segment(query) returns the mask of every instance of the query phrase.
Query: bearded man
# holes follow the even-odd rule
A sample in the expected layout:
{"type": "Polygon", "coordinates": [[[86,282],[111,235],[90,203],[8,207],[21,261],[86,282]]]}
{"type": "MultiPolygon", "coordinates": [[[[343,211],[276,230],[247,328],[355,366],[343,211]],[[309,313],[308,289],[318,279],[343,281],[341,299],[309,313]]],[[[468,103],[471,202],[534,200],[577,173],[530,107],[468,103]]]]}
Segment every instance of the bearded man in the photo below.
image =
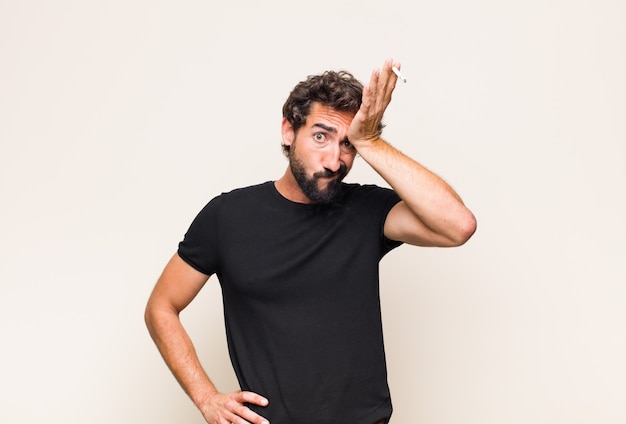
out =
{"type": "Polygon", "coordinates": [[[171,371],[209,424],[370,424],[389,423],[392,412],[383,341],[379,291],[379,263],[385,254],[402,244],[449,247],[464,244],[476,230],[476,219],[450,185],[414,160],[398,151],[382,138],[382,119],[395,87],[400,64],[388,58],[382,68],[373,71],[368,85],[363,85],[349,73],[329,71],[308,78],[293,89],[283,107],[282,144],[290,163],[280,179],[224,193],[211,200],[194,220],[157,283],[147,304],[145,318],[151,335],[171,371]],[[178,317],[214,273],[222,288],[226,332],[230,358],[242,391],[221,394],[204,372],[191,341],[178,317]],[[342,182],[358,155],[389,183],[390,188],[342,182]]]}

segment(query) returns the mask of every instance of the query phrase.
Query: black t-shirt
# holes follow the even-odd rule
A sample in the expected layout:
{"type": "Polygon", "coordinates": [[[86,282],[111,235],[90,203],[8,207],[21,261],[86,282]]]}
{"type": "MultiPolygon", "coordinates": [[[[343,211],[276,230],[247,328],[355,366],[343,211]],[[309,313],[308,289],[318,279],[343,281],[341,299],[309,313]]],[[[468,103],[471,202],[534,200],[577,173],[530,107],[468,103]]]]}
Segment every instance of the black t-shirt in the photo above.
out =
{"type": "Polygon", "coordinates": [[[265,408],[250,406],[273,424],[369,424],[390,418],[392,409],[387,379],[381,320],[378,279],[380,258],[401,243],[387,240],[383,234],[383,225],[388,212],[400,199],[393,191],[372,185],[344,184],[338,201],[330,205],[310,205],[291,202],[279,194],[272,182],[224,193],[213,199],[197,216],[179,246],[179,255],[194,268],[207,275],[217,274],[222,289],[226,330],[230,357],[242,390],[249,390],[267,397],[271,403],[265,408]]]}

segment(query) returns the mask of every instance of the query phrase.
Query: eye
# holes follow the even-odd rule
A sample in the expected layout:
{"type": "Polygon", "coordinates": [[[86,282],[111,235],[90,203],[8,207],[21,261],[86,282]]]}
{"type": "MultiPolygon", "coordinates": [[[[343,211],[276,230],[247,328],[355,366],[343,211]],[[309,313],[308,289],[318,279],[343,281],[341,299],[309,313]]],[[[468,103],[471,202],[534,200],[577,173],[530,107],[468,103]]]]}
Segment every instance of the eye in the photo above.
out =
{"type": "Polygon", "coordinates": [[[324,133],[320,132],[316,133],[315,133],[313,137],[316,142],[321,143],[325,141],[326,140],[326,136],[324,133]]]}
{"type": "Polygon", "coordinates": [[[344,151],[349,153],[354,152],[355,148],[354,147],[349,141],[348,139],[344,139],[340,144],[340,148],[344,151]]]}

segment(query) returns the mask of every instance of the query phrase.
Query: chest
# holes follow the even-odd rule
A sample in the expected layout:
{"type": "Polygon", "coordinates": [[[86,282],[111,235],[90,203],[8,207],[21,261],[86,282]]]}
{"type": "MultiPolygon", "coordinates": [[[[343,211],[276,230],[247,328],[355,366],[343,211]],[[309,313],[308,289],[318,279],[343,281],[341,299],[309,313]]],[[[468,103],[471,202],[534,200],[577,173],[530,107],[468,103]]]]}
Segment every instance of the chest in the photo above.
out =
{"type": "Polygon", "coordinates": [[[312,298],[322,293],[353,290],[364,281],[377,273],[380,254],[380,227],[371,217],[350,208],[339,210],[276,210],[269,207],[260,207],[251,214],[225,217],[220,220],[219,232],[220,270],[218,274],[225,294],[244,294],[248,297],[259,297],[273,299],[288,297],[312,298]]]}

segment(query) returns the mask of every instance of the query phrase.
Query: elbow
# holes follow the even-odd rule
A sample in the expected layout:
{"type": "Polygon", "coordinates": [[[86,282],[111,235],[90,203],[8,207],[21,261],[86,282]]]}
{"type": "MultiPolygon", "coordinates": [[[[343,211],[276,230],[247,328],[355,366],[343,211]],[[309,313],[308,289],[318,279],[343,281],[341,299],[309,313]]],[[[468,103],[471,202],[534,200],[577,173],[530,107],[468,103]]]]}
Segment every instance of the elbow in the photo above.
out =
{"type": "Polygon", "coordinates": [[[152,306],[151,302],[148,302],[144,311],[144,322],[147,328],[151,334],[154,327],[155,316],[154,309],[152,306]]]}
{"type": "Polygon", "coordinates": [[[162,329],[170,326],[179,319],[179,310],[178,310],[170,304],[161,300],[151,296],[144,310],[144,321],[150,335],[154,338],[162,329]]]}
{"type": "Polygon", "coordinates": [[[144,319],[145,325],[151,338],[157,343],[160,338],[159,334],[168,326],[168,319],[167,315],[163,313],[164,312],[149,301],[145,309],[144,315],[144,319]]]}
{"type": "Polygon", "coordinates": [[[466,209],[465,213],[457,219],[456,231],[452,237],[451,236],[452,247],[460,246],[464,244],[472,237],[476,230],[477,226],[477,222],[476,218],[472,212],[468,209],[466,209]]]}
{"type": "Polygon", "coordinates": [[[145,308],[144,315],[144,322],[150,334],[153,335],[163,320],[164,314],[162,307],[159,307],[158,303],[152,297],[148,302],[145,308]]]}

